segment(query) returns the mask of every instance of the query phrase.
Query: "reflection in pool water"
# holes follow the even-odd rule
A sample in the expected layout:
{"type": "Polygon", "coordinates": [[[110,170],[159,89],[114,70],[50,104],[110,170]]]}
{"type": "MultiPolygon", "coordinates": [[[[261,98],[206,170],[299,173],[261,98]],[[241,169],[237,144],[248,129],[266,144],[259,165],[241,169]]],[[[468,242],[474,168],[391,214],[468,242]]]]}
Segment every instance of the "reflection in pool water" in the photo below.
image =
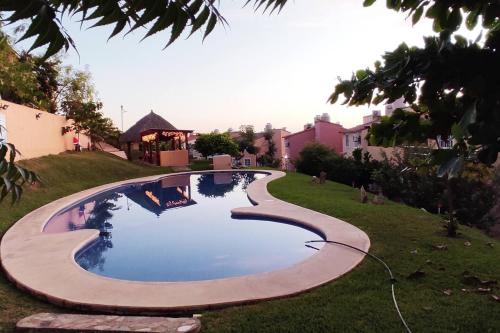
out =
{"type": "Polygon", "coordinates": [[[97,240],[78,252],[75,259],[80,266],[86,270],[104,276],[121,279],[143,281],[187,281],[213,279],[266,272],[291,266],[313,255],[315,251],[304,246],[304,241],[320,238],[317,234],[294,225],[254,219],[235,219],[231,217],[231,209],[250,205],[245,190],[252,181],[266,176],[262,173],[244,172],[226,172],[220,173],[173,175],[154,182],[130,184],[96,195],[65,210],[52,218],[44,228],[44,232],[66,232],[81,229],[100,229],[100,236],[97,240]]]}

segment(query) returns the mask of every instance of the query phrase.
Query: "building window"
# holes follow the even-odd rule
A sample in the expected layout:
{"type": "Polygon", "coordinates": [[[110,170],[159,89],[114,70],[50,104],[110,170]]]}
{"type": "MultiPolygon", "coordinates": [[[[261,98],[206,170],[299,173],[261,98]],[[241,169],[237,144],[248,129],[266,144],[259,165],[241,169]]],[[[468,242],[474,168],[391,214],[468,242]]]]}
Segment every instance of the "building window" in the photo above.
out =
{"type": "Polygon", "coordinates": [[[439,143],[439,147],[440,147],[443,149],[451,149],[453,146],[453,139],[450,137],[446,138],[446,137],[444,138],[439,135],[438,134],[437,139],[439,143]]]}
{"type": "Polygon", "coordinates": [[[356,147],[360,145],[361,143],[361,136],[354,136],[353,138],[354,146],[356,146],[356,147]]]}
{"type": "Polygon", "coordinates": [[[244,161],[244,165],[247,167],[251,166],[251,159],[249,158],[245,158],[244,161]]]}
{"type": "Polygon", "coordinates": [[[285,141],[285,147],[289,148],[290,146],[290,145],[289,141],[285,141]]]}
{"type": "Polygon", "coordinates": [[[349,136],[347,135],[345,135],[345,143],[346,147],[349,147],[349,136]]]}

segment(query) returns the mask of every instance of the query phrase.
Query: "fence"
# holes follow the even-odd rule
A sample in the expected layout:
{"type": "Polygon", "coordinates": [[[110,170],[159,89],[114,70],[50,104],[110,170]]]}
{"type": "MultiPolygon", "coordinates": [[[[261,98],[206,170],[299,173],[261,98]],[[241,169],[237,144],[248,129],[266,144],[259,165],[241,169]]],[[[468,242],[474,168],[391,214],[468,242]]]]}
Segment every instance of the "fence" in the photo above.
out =
{"type": "MultiPolygon", "coordinates": [[[[0,100],[0,123],[2,131],[0,135],[0,139],[12,143],[21,154],[17,159],[28,159],[51,154],[58,154],[65,151],[74,149],[73,142],[74,132],[69,132],[62,136],[62,128],[71,125],[72,121],[68,120],[64,117],[2,100],[0,100]]],[[[80,144],[83,148],[87,148],[91,140],[87,136],[80,134],[79,136],[80,144]]]]}

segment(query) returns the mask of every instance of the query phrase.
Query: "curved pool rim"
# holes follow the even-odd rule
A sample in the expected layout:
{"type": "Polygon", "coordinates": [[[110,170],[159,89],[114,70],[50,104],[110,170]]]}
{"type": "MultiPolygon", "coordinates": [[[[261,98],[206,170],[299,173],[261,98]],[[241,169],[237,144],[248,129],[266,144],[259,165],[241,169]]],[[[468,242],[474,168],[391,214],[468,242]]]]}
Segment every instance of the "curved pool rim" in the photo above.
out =
{"type": "MultiPolygon", "coordinates": [[[[209,280],[178,282],[151,282],[120,280],[102,276],[86,271],[75,262],[75,253],[99,237],[99,230],[87,229],[56,234],[42,233],[43,228],[50,218],[71,205],[97,194],[128,184],[156,181],[162,178],[182,174],[193,174],[223,172],[238,172],[238,170],[203,171],[174,173],[140,178],[106,184],[59,199],[35,210],[18,221],[5,233],[0,246],[1,264],[8,277],[19,288],[55,304],[78,309],[113,313],[148,314],[164,312],[191,311],[243,304],[295,295],[322,285],[340,277],[354,268],[363,260],[365,255],[351,249],[327,243],[316,254],[290,267],[265,273],[209,280]]],[[[247,172],[265,173],[269,175],[253,182],[247,188],[247,196],[254,206],[235,208],[230,211],[237,218],[254,217],[284,221],[313,230],[327,239],[344,242],[368,252],[371,243],[366,233],[345,221],[276,199],[267,192],[267,183],[285,176],[285,172],[264,170],[243,170],[247,172]]]]}

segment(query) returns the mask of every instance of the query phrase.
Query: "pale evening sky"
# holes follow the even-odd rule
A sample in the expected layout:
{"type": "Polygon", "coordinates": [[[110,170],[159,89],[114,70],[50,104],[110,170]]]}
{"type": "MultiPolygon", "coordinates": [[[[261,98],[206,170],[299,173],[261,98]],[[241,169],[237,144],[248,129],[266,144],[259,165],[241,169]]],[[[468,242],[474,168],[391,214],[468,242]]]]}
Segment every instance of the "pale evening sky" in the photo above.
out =
{"type": "Polygon", "coordinates": [[[222,12],[231,25],[227,30],[219,25],[203,44],[199,33],[186,40],[182,37],[166,50],[162,50],[169,36],[166,31],[138,43],[144,32],[139,30],[125,37],[116,37],[107,42],[110,28],[95,28],[80,31],[78,23],[69,24],[69,32],[76,42],[80,57],[73,50],[64,56],[64,62],[82,69],[87,65],[92,73],[99,96],[104,105],[103,112],[121,128],[120,105],[125,107],[124,125],[125,130],[152,109],[179,128],[203,132],[218,129],[223,131],[230,127],[237,129],[241,124],[253,124],[258,131],[269,121],[276,128],[286,127],[293,132],[299,130],[317,114],[330,113],[332,121],[338,122],[347,127],[357,125],[369,111],[369,107],[349,108],[325,103],[339,77],[348,78],[354,70],[373,64],[386,51],[392,50],[404,41],[411,45],[423,45],[422,36],[432,34],[430,21],[424,19],[413,28],[406,15],[385,9],[385,1],[377,1],[373,7],[364,8],[361,0],[291,0],[279,15],[255,13],[251,8],[241,8],[245,0],[224,0],[222,4],[222,12]]]}

